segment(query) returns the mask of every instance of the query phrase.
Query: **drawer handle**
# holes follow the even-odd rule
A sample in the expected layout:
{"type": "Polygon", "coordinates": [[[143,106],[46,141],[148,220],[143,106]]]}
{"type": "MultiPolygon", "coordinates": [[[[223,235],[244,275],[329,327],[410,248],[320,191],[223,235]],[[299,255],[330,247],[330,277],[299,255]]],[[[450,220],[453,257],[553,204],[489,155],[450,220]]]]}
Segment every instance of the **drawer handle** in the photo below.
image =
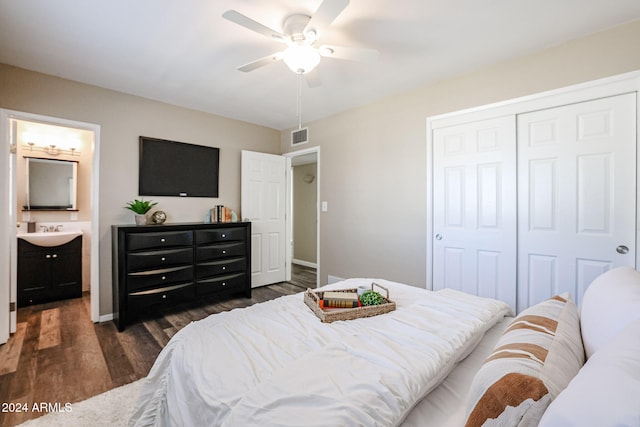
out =
{"type": "Polygon", "coordinates": [[[226,286],[226,282],[224,282],[223,281],[222,286],[226,286]]]}
{"type": "Polygon", "coordinates": [[[222,254],[226,254],[226,250],[222,250],[222,254]]]}
{"type": "Polygon", "coordinates": [[[162,297],[164,299],[166,299],[166,294],[163,294],[162,297]]]}
{"type": "Polygon", "coordinates": [[[226,236],[226,234],[222,234],[222,238],[225,238],[226,236]]]}
{"type": "Polygon", "coordinates": [[[165,238],[161,238],[160,240],[161,242],[165,242],[166,241],[165,238]]]}
{"type": "Polygon", "coordinates": [[[226,266],[224,266],[223,265],[222,270],[226,270],[226,266]]]}
{"type": "Polygon", "coordinates": [[[45,258],[50,259],[51,257],[50,253],[49,255],[48,253],[45,257],[45,258]]]}
{"type": "Polygon", "coordinates": [[[161,261],[166,261],[166,259],[167,258],[163,257],[162,256],[161,261]]]}
{"type": "Polygon", "coordinates": [[[57,254],[53,254],[52,257],[53,259],[54,257],[54,259],[58,257],[58,255],[57,254]]]}
{"type": "Polygon", "coordinates": [[[166,280],[166,276],[162,276],[161,278],[162,280],[166,280]]]}

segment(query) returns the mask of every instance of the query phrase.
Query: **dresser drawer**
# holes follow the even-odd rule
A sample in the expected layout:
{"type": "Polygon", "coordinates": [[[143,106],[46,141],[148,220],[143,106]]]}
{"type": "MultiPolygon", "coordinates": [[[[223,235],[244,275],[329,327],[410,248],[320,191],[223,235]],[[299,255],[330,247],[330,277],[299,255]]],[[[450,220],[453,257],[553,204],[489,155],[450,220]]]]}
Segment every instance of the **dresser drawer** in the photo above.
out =
{"type": "Polygon", "coordinates": [[[208,279],[198,280],[196,281],[197,291],[196,289],[198,295],[204,295],[219,292],[235,292],[244,290],[246,283],[246,276],[243,272],[238,274],[234,274],[216,277],[208,279]]]}
{"type": "Polygon", "coordinates": [[[130,272],[141,270],[163,268],[185,264],[189,264],[193,262],[193,248],[183,248],[162,250],[138,252],[129,253],[127,256],[127,271],[130,272]]]}
{"type": "Polygon", "coordinates": [[[196,244],[201,245],[211,243],[220,243],[230,241],[244,241],[246,237],[245,228],[221,228],[206,230],[196,230],[195,235],[196,244]]]}
{"type": "Polygon", "coordinates": [[[246,258],[232,258],[230,259],[226,259],[196,264],[196,274],[197,278],[204,278],[217,275],[246,271],[246,258]]]}
{"type": "Polygon", "coordinates": [[[196,262],[205,261],[213,259],[240,256],[245,256],[246,246],[242,241],[237,243],[217,244],[214,245],[202,246],[196,248],[196,262]]]}
{"type": "Polygon", "coordinates": [[[131,293],[128,296],[128,304],[130,310],[137,307],[141,307],[159,303],[169,303],[184,299],[191,299],[195,298],[195,285],[191,282],[185,284],[181,284],[131,293]]]}
{"type": "Polygon", "coordinates": [[[192,231],[175,231],[173,232],[161,232],[139,233],[131,233],[127,238],[127,250],[130,251],[168,247],[193,245],[193,235],[192,231]]]}
{"type": "Polygon", "coordinates": [[[153,287],[165,287],[179,283],[190,282],[193,280],[193,267],[189,264],[188,266],[176,267],[132,273],[129,273],[127,279],[128,289],[130,292],[153,287]]]}

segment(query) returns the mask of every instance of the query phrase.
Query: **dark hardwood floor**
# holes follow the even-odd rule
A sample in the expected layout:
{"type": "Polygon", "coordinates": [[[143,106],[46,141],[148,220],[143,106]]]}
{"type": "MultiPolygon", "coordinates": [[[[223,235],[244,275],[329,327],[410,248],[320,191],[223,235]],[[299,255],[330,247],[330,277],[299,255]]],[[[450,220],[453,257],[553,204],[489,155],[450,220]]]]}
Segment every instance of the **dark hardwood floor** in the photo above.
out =
{"type": "Polygon", "coordinates": [[[317,269],[308,267],[302,265],[292,264],[292,275],[290,283],[297,285],[301,287],[305,290],[308,288],[316,288],[317,278],[317,269]]]}
{"type": "Polygon", "coordinates": [[[315,287],[316,281],[315,269],[294,265],[291,281],[252,289],[252,298],[234,297],[221,301],[213,299],[181,304],[171,308],[144,313],[120,334],[113,322],[93,323],[90,319],[90,302],[88,294],[80,298],[26,307],[18,309],[17,330],[6,343],[0,347],[0,427],[14,426],[44,413],[14,411],[16,404],[25,405],[30,409],[34,403],[74,403],[137,380],[146,376],[160,351],[177,331],[192,321],[199,320],[211,314],[251,305],[315,287]]]}

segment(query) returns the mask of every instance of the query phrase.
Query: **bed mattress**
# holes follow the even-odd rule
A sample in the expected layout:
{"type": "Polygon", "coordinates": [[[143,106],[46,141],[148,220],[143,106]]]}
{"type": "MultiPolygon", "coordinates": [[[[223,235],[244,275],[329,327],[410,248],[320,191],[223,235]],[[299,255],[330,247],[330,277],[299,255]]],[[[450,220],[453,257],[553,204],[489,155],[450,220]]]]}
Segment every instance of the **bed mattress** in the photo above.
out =
{"type": "MultiPolygon", "coordinates": [[[[145,382],[140,400],[129,425],[180,426],[207,425],[313,426],[340,425],[394,426],[400,424],[418,402],[436,387],[455,366],[470,353],[489,329],[511,312],[508,305],[502,302],[449,290],[434,292],[383,280],[374,281],[390,289],[390,296],[397,304],[396,311],[373,317],[327,324],[321,322],[304,303],[302,293],[215,315],[189,325],[176,334],[162,351],[145,382]]],[[[371,285],[372,279],[350,279],[321,289],[340,289],[371,285]]]]}

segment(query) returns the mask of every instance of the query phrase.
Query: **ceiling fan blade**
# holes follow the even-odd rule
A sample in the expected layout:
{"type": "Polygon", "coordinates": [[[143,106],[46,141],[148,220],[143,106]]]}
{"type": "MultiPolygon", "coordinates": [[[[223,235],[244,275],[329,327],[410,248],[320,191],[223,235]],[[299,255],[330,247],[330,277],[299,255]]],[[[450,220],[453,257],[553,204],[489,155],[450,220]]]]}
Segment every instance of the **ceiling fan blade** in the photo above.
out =
{"type": "Polygon", "coordinates": [[[376,60],[379,56],[379,52],[374,49],[349,47],[332,45],[321,45],[318,50],[321,56],[325,57],[363,62],[371,62],[376,60]]]}
{"type": "Polygon", "coordinates": [[[319,77],[318,69],[316,68],[315,68],[310,71],[304,74],[304,77],[309,88],[313,88],[321,86],[322,83],[319,77]]]}
{"type": "Polygon", "coordinates": [[[276,53],[272,54],[253,61],[241,66],[237,68],[239,71],[248,72],[252,71],[258,68],[268,65],[282,59],[282,55],[281,51],[276,53]]]}
{"type": "Polygon", "coordinates": [[[228,10],[221,15],[226,19],[250,30],[263,35],[268,38],[281,42],[286,43],[286,39],[284,35],[234,10],[228,10]]]}
{"type": "Polygon", "coordinates": [[[326,29],[349,4],[349,0],[324,0],[320,5],[307,24],[304,31],[305,35],[308,31],[313,30],[319,35],[326,29]]]}

